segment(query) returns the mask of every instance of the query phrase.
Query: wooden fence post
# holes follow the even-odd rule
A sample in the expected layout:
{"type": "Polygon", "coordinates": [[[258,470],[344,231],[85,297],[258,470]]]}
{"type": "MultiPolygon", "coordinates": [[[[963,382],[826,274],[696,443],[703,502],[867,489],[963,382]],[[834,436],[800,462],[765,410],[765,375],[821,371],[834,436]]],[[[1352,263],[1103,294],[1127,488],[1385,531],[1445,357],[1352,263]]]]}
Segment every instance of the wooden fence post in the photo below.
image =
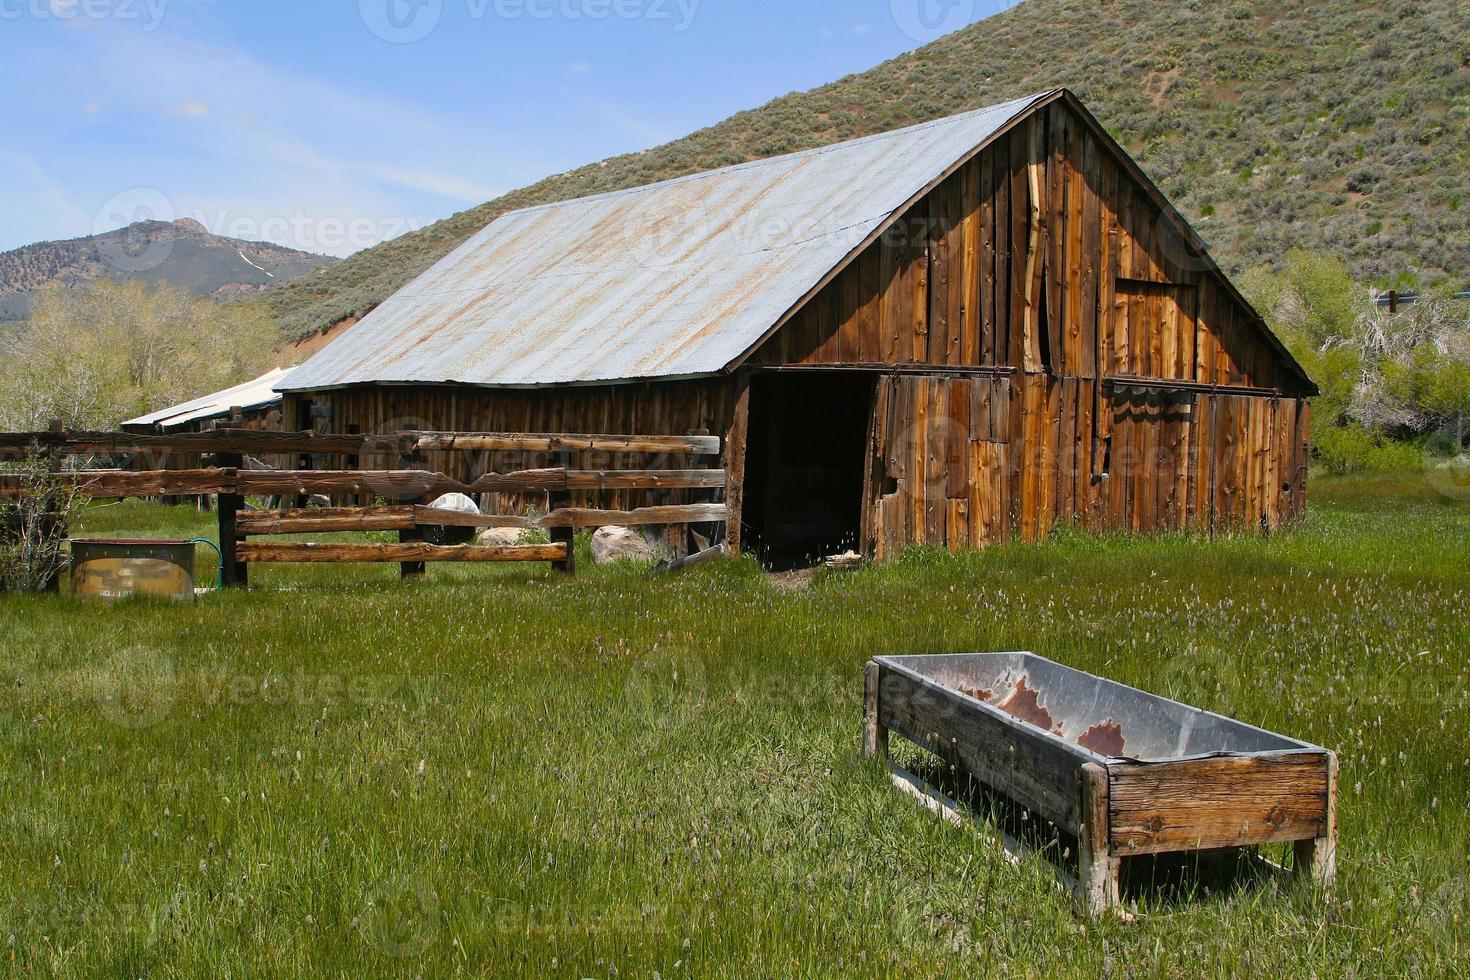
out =
{"type": "MultiPolygon", "coordinates": [[[[219,493],[217,505],[218,532],[221,566],[221,583],[224,588],[248,588],[248,565],[239,560],[239,544],[244,540],[237,530],[237,515],[244,505],[244,499],[239,493],[219,493]]],[[[244,465],[243,453],[217,453],[215,459],[216,466],[237,473],[244,465]]]]}
{"type": "MultiPolygon", "coordinates": [[[[51,492],[52,487],[47,486],[42,507],[40,534],[44,540],[49,540],[48,536],[58,531],[64,536],[70,533],[68,528],[57,528],[53,526],[53,516],[56,512],[55,500],[51,492]]],[[[61,469],[61,453],[54,446],[46,446],[43,451],[50,480],[55,480],[61,469]]],[[[48,576],[43,586],[43,591],[50,593],[59,592],[62,569],[58,566],[48,576]]],[[[50,432],[60,435],[64,432],[64,423],[58,420],[50,422],[50,432]]]]}
{"type": "MultiPolygon", "coordinates": [[[[575,574],[575,527],[564,527],[550,528],[549,535],[552,543],[564,544],[568,552],[565,560],[553,562],[553,571],[570,576],[575,574]]],[[[572,495],[569,489],[552,491],[548,495],[548,511],[552,512],[572,506],[572,495]]],[[[572,457],[570,453],[561,453],[560,458],[561,467],[570,471],[572,464],[572,457]]]]}
{"type": "Polygon", "coordinates": [[[1109,837],[1109,780],[1107,768],[1089,762],[1082,769],[1080,792],[1081,800],[1081,825],[1078,836],[1079,854],[1078,888],[1080,904],[1089,916],[1097,919],[1120,904],[1119,873],[1121,861],[1112,854],[1109,837]]]}
{"type": "MultiPolygon", "coordinates": [[[[421,562],[405,562],[400,564],[400,579],[405,580],[414,580],[426,578],[427,572],[427,563],[421,562]]],[[[410,470],[416,468],[418,457],[417,450],[399,452],[395,467],[402,470],[410,470]]],[[[399,542],[403,544],[424,542],[423,530],[417,525],[411,529],[398,531],[399,542]]],[[[401,503],[416,504],[425,502],[419,497],[400,497],[396,502],[401,503]]]]}

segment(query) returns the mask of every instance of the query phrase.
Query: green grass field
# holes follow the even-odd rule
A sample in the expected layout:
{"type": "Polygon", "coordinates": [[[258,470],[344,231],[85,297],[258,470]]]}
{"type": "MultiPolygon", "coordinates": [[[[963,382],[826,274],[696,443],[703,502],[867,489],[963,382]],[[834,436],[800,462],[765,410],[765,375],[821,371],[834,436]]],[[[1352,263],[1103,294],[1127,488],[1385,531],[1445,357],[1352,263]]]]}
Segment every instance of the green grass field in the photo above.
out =
{"type": "MultiPolygon", "coordinates": [[[[1441,498],[1418,477],[1315,481],[1311,516],[1299,530],[1269,538],[1102,540],[1075,535],[956,557],[915,552],[898,564],[781,588],[748,562],[716,563],[667,580],[624,566],[558,580],[539,568],[433,568],[426,582],[401,585],[393,568],[255,568],[252,590],[181,605],[0,596],[0,961],[8,974],[97,976],[538,974],[576,976],[960,974],[1080,976],[1456,974],[1470,968],[1470,504],[1441,498]],[[1275,881],[1176,900],[1145,893],[1138,923],[1084,923],[1039,861],[1015,869],[976,833],[942,824],[892,788],[880,767],[857,759],[863,663],[873,654],[1025,649],[1341,751],[1340,884],[1327,898],[1275,881]]],[[[130,503],[94,508],[86,534],[208,535],[210,521],[184,510],[130,503]]]]}

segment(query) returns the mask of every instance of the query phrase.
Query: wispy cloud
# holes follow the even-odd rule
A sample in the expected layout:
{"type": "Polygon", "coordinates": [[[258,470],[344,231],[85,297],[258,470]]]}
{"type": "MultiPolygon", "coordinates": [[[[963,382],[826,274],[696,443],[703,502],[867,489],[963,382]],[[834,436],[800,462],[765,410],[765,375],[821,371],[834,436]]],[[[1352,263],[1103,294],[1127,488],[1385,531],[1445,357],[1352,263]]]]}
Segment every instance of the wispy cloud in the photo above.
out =
{"type": "Polygon", "coordinates": [[[165,111],[168,116],[190,117],[201,117],[210,115],[212,108],[209,102],[202,100],[189,100],[170,107],[165,111]]]}
{"type": "Polygon", "coordinates": [[[237,49],[160,31],[150,34],[111,29],[107,23],[90,22],[66,33],[67,56],[96,76],[74,79],[80,90],[108,80],[108,117],[134,127],[140,147],[169,146],[174,156],[201,161],[188,169],[172,167],[173,179],[159,174],[168,163],[149,166],[159,155],[149,149],[126,167],[112,163],[115,185],[95,192],[102,200],[129,186],[157,186],[171,198],[179,214],[215,213],[271,230],[268,236],[284,245],[322,249],[322,242],[296,240],[314,216],[338,222],[374,223],[398,230],[423,225],[449,210],[493,198],[499,191],[482,178],[484,161],[504,158],[506,148],[486,143],[459,120],[438,117],[432,109],[262,62],[237,49]],[[148,119],[187,118],[193,125],[152,134],[148,119]],[[405,214],[405,200],[418,200],[428,214],[405,214]],[[474,170],[462,170],[441,161],[473,162],[474,170]]]}
{"type": "Polygon", "coordinates": [[[384,180],[414,189],[458,200],[477,204],[498,196],[502,191],[456,176],[389,166],[373,167],[372,173],[384,180]]]}

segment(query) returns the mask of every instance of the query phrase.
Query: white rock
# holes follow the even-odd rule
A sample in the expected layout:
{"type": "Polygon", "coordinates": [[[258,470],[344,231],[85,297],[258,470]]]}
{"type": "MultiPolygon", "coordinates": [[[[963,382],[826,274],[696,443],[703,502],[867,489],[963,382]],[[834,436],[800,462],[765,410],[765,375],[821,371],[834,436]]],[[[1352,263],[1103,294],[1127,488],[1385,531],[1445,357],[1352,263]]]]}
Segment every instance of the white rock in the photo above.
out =
{"type": "Polygon", "coordinates": [[[600,566],[619,561],[651,562],[656,560],[657,556],[654,550],[642,535],[626,527],[610,526],[599,528],[593,536],[592,551],[595,560],[600,566]]]}
{"type": "Polygon", "coordinates": [[[476,544],[482,546],[500,546],[517,545],[525,542],[529,535],[527,530],[519,528],[491,528],[481,531],[476,538],[476,544]]]}
{"type": "Polygon", "coordinates": [[[475,502],[468,496],[458,493],[451,493],[442,496],[429,505],[433,509],[450,511],[458,513],[479,515],[479,509],[475,502]]]}

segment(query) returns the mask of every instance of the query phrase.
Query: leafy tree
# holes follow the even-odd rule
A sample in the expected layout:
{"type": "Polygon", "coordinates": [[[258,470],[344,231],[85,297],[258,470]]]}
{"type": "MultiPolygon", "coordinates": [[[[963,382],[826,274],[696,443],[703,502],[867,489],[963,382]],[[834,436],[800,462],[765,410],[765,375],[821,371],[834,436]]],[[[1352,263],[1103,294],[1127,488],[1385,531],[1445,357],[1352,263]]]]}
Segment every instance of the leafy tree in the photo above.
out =
{"type": "Polygon", "coordinates": [[[0,343],[0,427],[25,430],[43,427],[53,419],[80,428],[112,428],[129,418],[225,387],[266,370],[282,340],[280,330],[262,306],[249,303],[223,304],[193,299],[184,291],[164,284],[152,289],[134,280],[120,284],[102,280],[81,289],[53,289],[42,296],[27,323],[0,343]]]}

